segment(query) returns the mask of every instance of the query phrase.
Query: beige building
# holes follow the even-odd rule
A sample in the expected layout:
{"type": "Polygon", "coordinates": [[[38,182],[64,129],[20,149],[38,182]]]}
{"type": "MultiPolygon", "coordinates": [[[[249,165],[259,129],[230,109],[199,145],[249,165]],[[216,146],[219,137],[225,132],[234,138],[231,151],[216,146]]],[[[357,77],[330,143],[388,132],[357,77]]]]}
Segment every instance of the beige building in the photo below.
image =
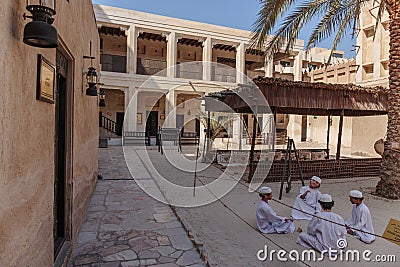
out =
{"type": "MultiPolygon", "coordinates": [[[[327,53],[325,49],[312,49],[308,54],[302,51],[305,42],[297,40],[291,55],[276,53],[271,61],[264,62],[262,52],[250,48],[251,32],[219,26],[101,5],[94,5],[100,36],[101,64],[101,82],[106,94],[106,107],[101,109],[102,120],[111,123],[118,135],[128,132],[145,132],[149,136],[155,136],[159,127],[176,128],[183,127],[185,132],[195,133],[200,136],[203,132],[203,125],[198,121],[199,102],[195,103],[193,99],[208,93],[236,87],[238,83],[242,83],[259,76],[280,78],[297,81],[308,80],[307,70],[311,67],[317,67],[325,63],[327,53]],[[189,84],[189,80],[194,85],[196,92],[189,84]]],[[[242,144],[248,143],[248,132],[252,133],[253,115],[243,115],[242,119],[247,126],[247,130],[236,120],[228,126],[237,148],[242,144]]],[[[272,118],[268,115],[259,115],[260,126],[257,130],[259,136],[263,136],[272,118]]],[[[286,126],[294,115],[287,116],[278,114],[278,130],[286,131],[286,126]]],[[[339,51],[334,56],[343,57],[343,52],[339,51]]]]}
{"type": "Polygon", "coordinates": [[[308,74],[311,82],[318,82],[329,83],[342,84],[355,83],[356,77],[356,72],[357,68],[355,59],[347,59],[343,58],[338,60],[332,64],[331,64],[326,67],[322,65],[311,70],[308,74]]]}
{"type": "Polygon", "coordinates": [[[386,10],[381,20],[376,27],[376,17],[379,7],[371,0],[363,8],[360,17],[360,28],[357,37],[357,42],[356,49],[357,55],[356,59],[358,68],[357,70],[356,83],[368,87],[381,86],[388,87],[389,67],[389,17],[386,10]]]}
{"type": "MultiPolygon", "coordinates": [[[[366,87],[382,86],[388,89],[389,85],[389,17],[386,9],[380,22],[376,25],[376,18],[378,10],[378,5],[371,0],[362,9],[360,17],[360,28],[357,36],[356,55],[357,68],[356,79],[356,84],[366,87]],[[374,32],[376,26],[376,32],[374,32]]],[[[372,131],[362,132],[362,136],[356,140],[354,147],[358,147],[365,146],[366,140],[377,140],[381,138],[385,138],[387,123],[387,116],[380,116],[376,117],[368,117],[363,120],[358,119],[353,122],[354,128],[360,128],[366,125],[372,125],[372,131]]]]}
{"type": "Polygon", "coordinates": [[[86,73],[91,64],[91,60],[83,58],[90,55],[94,56],[93,66],[97,67],[99,63],[99,39],[91,1],[87,0],[76,1],[60,0],[53,6],[53,1],[47,1],[56,11],[54,26],[58,32],[58,48],[38,48],[24,44],[23,39],[25,26],[33,20],[23,18],[24,13],[30,15],[26,8],[26,0],[2,0],[0,6],[1,37],[0,42],[0,72],[2,76],[0,87],[0,163],[0,266],[29,266],[34,267],[59,266],[65,261],[65,257],[71,250],[71,245],[76,238],[97,179],[98,133],[98,97],[86,95],[86,73]]]}
{"type": "MultiPolygon", "coordinates": [[[[264,62],[261,51],[249,49],[252,32],[219,26],[95,4],[95,11],[100,35],[101,59],[101,81],[107,97],[107,106],[100,110],[104,120],[115,122],[114,128],[119,136],[125,132],[144,132],[149,136],[155,136],[159,127],[184,128],[184,131],[201,135],[203,127],[198,119],[199,102],[193,100],[207,93],[235,87],[239,83],[258,76],[273,77],[297,81],[307,81],[337,83],[355,83],[359,69],[354,59],[344,59],[344,51],[333,51],[331,65],[324,68],[332,51],[325,48],[313,48],[308,51],[303,51],[304,41],[298,40],[290,56],[277,52],[271,61],[264,62]],[[196,91],[188,84],[190,80],[194,86],[196,91]]],[[[374,140],[384,137],[382,118],[368,117],[370,118],[345,118],[342,150],[344,155],[376,155],[373,149],[374,140]]],[[[312,115],[306,116],[277,114],[277,130],[280,136],[289,136],[302,145],[322,147],[326,145],[326,131],[329,119],[312,115]]],[[[248,126],[246,132],[237,120],[228,126],[237,148],[242,144],[248,143],[248,134],[252,132],[253,115],[243,115],[242,120],[248,126]]],[[[263,137],[268,132],[271,119],[270,115],[259,115],[258,119],[261,124],[257,132],[258,137],[263,137]]],[[[331,118],[331,137],[338,131],[339,118],[331,118]]],[[[331,151],[336,151],[336,140],[331,140],[331,151]]]]}

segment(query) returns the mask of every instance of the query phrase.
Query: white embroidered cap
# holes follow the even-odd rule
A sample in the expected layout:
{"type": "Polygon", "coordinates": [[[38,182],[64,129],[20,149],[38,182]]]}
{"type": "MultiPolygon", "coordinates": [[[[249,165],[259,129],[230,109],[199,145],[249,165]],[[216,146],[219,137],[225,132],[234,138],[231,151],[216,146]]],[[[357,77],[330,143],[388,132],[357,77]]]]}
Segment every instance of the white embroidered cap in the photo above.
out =
{"type": "Polygon", "coordinates": [[[269,187],[262,187],[257,191],[261,194],[270,194],[272,191],[273,190],[269,187]]]}
{"type": "Polygon", "coordinates": [[[349,196],[356,198],[361,198],[363,197],[362,192],[361,192],[357,190],[351,190],[349,194],[349,196]]]}
{"type": "Polygon", "coordinates": [[[314,176],[310,179],[313,180],[319,183],[320,185],[321,183],[321,178],[318,177],[318,176],[314,176]]]}
{"type": "Polygon", "coordinates": [[[331,195],[327,194],[321,194],[320,198],[319,199],[320,203],[321,202],[327,203],[332,202],[332,198],[331,195]]]}

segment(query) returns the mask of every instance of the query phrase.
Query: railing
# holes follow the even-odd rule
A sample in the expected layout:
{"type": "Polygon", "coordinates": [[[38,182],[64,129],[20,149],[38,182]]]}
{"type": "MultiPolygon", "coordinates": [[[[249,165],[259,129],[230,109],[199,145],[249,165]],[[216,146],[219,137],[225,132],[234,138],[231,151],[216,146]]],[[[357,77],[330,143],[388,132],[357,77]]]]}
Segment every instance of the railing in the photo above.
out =
{"type": "Polygon", "coordinates": [[[149,145],[149,137],[147,137],[145,132],[137,132],[125,131],[124,133],[123,144],[126,145],[138,145],[140,146],[149,145]]]}
{"type": "Polygon", "coordinates": [[[101,54],[100,56],[101,70],[104,71],[117,72],[122,73],[126,73],[126,64],[127,60],[126,56],[113,55],[109,54],[101,54]]]}
{"type": "Polygon", "coordinates": [[[179,146],[186,145],[198,145],[200,140],[199,137],[196,132],[180,132],[179,139],[179,146]]]}
{"type": "Polygon", "coordinates": [[[279,64],[280,65],[275,65],[274,70],[275,68],[275,72],[287,74],[289,74],[293,73],[293,67],[287,66],[286,67],[279,64]]]}
{"type": "Polygon", "coordinates": [[[117,123],[110,119],[101,115],[100,114],[99,121],[99,127],[101,127],[115,134],[117,134],[117,123]]]}
{"type": "Polygon", "coordinates": [[[179,128],[161,128],[159,131],[158,138],[159,136],[159,143],[158,150],[161,154],[165,153],[163,151],[164,140],[165,141],[173,142],[174,145],[178,145],[178,151],[181,151],[181,148],[179,142],[179,136],[181,129],[179,128]]]}
{"type": "Polygon", "coordinates": [[[137,58],[137,74],[148,75],[153,75],[157,74],[157,76],[166,76],[166,70],[167,64],[166,60],[144,59],[146,58],[137,58]]]}

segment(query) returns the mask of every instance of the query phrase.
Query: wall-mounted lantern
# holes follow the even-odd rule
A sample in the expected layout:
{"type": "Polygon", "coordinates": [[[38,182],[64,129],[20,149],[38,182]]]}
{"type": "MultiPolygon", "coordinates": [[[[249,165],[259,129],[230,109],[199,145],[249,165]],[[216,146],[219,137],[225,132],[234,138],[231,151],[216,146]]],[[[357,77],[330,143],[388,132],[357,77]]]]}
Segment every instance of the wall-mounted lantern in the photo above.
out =
{"type": "Polygon", "coordinates": [[[86,76],[88,87],[86,90],[86,95],[93,96],[97,96],[97,87],[96,89],[97,81],[97,73],[95,68],[93,67],[89,67],[88,71],[86,75],[86,76]]]}
{"type": "Polygon", "coordinates": [[[100,96],[99,94],[100,99],[99,103],[99,107],[104,107],[106,106],[105,101],[105,90],[103,89],[100,90],[100,96]]]}
{"type": "Polygon", "coordinates": [[[31,16],[23,15],[24,19],[29,18],[33,20],[26,24],[24,28],[23,42],[28,45],[36,47],[45,48],[54,48],[58,47],[58,35],[57,30],[52,24],[54,20],[52,16],[56,14],[54,7],[54,0],[26,0],[26,9],[33,15],[31,16]]]}

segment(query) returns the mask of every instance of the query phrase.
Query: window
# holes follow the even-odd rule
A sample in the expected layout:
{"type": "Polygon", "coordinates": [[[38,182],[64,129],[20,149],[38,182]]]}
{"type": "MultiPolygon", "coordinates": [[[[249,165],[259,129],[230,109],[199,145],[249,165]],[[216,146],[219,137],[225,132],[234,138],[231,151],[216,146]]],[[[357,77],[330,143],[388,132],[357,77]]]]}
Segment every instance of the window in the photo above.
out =
{"type": "Polygon", "coordinates": [[[309,62],[308,67],[309,71],[313,70],[317,68],[317,65],[315,64],[310,64],[309,62]]]}
{"type": "Polygon", "coordinates": [[[290,67],[290,62],[284,61],[280,61],[280,65],[282,65],[284,67],[290,67]]]}
{"type": "Polygon", "coordinates": [[[343,58],[343,54],[338,53],[334,53],[333,52],[332,57],[337,58],[343,58]]]}

